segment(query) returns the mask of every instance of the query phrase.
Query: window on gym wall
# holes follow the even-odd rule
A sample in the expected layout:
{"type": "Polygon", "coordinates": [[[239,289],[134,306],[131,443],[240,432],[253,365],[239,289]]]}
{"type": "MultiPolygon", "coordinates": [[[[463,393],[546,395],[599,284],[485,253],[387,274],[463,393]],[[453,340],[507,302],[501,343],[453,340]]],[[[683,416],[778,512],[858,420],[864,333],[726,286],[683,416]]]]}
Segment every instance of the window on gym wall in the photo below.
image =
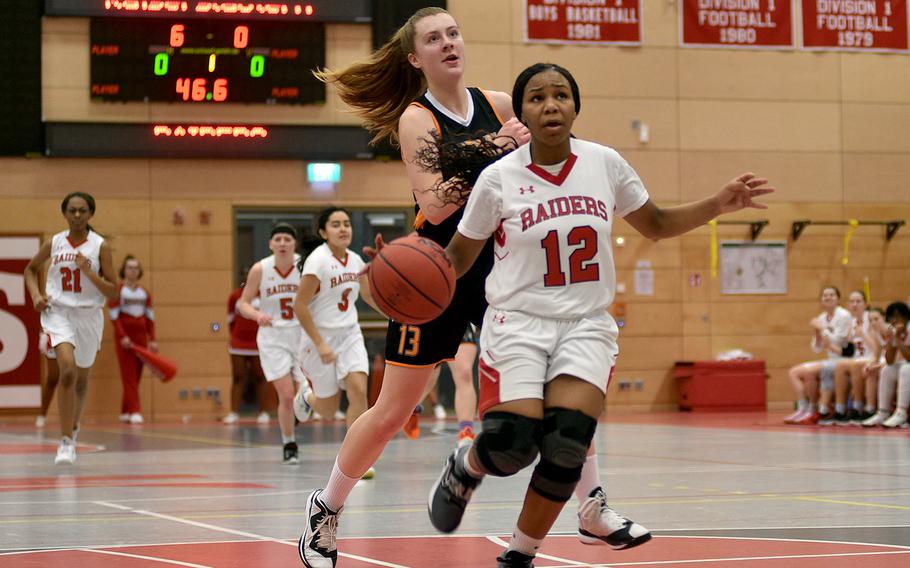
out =
{"type": "MultiPolygon", "coordinates": [[[[271,228],[278,222],[290,223],[296,229],[299,237],[298,252],[305,255],[322,243],[317,230],[318,216],[322,208],[288,208],[278,209],[249,207],[245,208],[235,208],[234,275],[236,286],[241,284],[242,270],[271,254],[268,245],[271,228]]],[[[352,218],[353,239],[350,249],[362,256],[362,248],[373,244],[376,235],[382,233],[385,243],[410,233],[413,222],[412,210],[401,209],[349,208],[352,218]]],[[[385,319],[359,298],[357,305],[360,321],[385,319]]]]}

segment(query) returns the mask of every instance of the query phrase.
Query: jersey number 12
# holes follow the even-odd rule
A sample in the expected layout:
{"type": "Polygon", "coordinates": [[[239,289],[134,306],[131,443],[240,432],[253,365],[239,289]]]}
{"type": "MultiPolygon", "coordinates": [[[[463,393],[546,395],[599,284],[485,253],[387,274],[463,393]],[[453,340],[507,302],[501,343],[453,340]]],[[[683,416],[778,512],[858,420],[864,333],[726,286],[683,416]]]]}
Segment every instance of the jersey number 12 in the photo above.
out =
{"type": "MultiPolygon", "coordinates": [[[[599,264],[595,262],[587,263],[596,256],[598,247],[597,232],[590,226],[574,227],[569,233],[566,240],[569,246],[583,245],[571,253],[569,257],[569,283],[572,284],[599,280],[599,264]]],[[[546,256],[547,271],[544,277],[544,286],[549,287],[566,286],[566,275],[561,266],[561,261],[559,235],[556,230],[550,230],[541,242],[541,247],[545,250],[546,256]]]]}

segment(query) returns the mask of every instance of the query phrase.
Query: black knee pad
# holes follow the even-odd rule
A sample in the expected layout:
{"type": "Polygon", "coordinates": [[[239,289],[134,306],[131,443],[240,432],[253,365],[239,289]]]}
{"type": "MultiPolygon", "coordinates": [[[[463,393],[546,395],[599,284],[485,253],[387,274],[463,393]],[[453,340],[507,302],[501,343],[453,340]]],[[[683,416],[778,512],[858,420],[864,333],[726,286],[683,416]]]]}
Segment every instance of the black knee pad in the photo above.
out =
{"type": "Polygon", "coordinates": [[[488,474],[500,477],[511,476],[533,463],[538,454],[538,443],[541,421],[507,412],[487,412],[482,421],[482,433],[478,435],[474,443],[477,458],[488,474]]]}
{"type": "Polygon", "coordinates": [[[545,410],[542,426],[540,447],[541,459],[534,471],[531,481],[531,488],[541,496],[555,502],[565,502],[570,498],[579,479],[596,426],[596,420],[578,411],[561,408],[549,408],[545,410]]]}

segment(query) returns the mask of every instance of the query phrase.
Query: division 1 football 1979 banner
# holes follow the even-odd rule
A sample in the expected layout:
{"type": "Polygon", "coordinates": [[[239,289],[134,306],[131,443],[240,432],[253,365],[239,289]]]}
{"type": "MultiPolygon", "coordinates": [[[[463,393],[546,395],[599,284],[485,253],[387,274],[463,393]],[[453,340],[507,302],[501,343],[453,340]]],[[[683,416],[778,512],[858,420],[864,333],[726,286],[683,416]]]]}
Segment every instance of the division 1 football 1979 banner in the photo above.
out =
{"type": "Polygon", "coordinates": [[[802,15],[803,45],[804,49],[867,51],[908,51],[908,39],[907,0],[802,0],[802,15]]]}
{"type": "Polygon", "coordinates": [[[535,43],[595,44],[641,45],[641,0],[525,0],[525,41],[535,43]]]}
{"type": "Polygon", "coordinates": [[[769,49],[792,49],[794,45],[791,0],[681,0],[680,21],[681,46],[694,46],[769,49]]]}

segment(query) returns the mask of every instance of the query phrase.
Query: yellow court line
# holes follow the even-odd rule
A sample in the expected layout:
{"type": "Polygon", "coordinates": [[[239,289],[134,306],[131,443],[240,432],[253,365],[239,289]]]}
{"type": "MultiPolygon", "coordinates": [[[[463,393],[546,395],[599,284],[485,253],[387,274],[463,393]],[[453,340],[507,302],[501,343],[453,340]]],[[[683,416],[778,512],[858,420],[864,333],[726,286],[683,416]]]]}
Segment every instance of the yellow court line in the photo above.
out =
{"type": "Polygon", "coordinates": [[[828,499],[812,497],[802,497],[797,500],[806,501],[856,506],[867,507],[892,509],[905,510],[910,510],[910,506],[892,505],[864,502],[846,501],[842,500],[828,499]]]}
{"type": "MultiPolygon", "coordinates": [[[[243,442],[232,440],[225,440],[178,434],[168,434],[148,432],[140,432],[132,431],[129,435],[157,439],[169,439],[179,441],[188,441],[220,446],[247,448],[275,448],[279,446],[277,442],[274,444],[270,444],[243,442]]],[[[324,450],[316,448],[312,448],[307,445],[307,451],[318,455],[333,456],[337,454],[337,450],[324,450]]],[[[105,429],[92,429],[91,432],[100,432],[114,434],[122,434],[123,430],[105,429]]],[[[178,449],[171,449],[149,450],[152,451],[172,451],[178,449]]]]}

